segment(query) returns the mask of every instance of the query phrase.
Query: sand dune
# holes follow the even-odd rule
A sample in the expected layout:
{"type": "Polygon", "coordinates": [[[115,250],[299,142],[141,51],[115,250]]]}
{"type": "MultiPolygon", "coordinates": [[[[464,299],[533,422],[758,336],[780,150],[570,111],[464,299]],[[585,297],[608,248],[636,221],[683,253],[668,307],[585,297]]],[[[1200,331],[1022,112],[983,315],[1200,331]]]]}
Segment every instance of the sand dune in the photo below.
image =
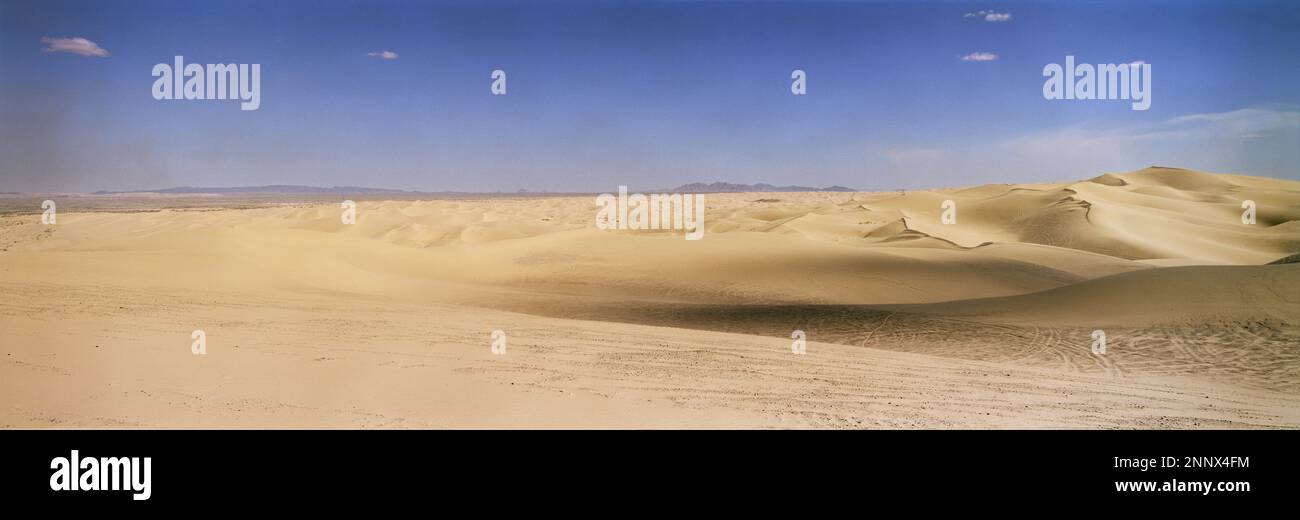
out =
{"type": "Polygon", "coordinates": [[[1293,324],[1300,318],[1300,265],[1267,265],[1234,267],[1204,266],[1172,267],[1120,274],[1026,295],[913,306],[893,307],[919,313],[964,317],[1004,323],[1019,323],[1090,326],[1141,326],[1260,323],[1293,324]]]}
{"type": "Polygon", "coordinates": [[[920,192],[708,194],[705,239],[687,242],[678,231],[597,231],[594,196],[359,201],[357,225],[343,225],[337,199],[278,205],[216,196],[208,207],[125,212],[98,211],[88,198],[47,227],[31,212],[0,217],[1,349],[4,355],[0,426],[404,427],[1249,427],[1300,426],[1300,265],[1264,265],[1300,252],[1300,183],[1162,167],[1051,185],[992,185],[920,192]],[[197,328],[209,333],[211,353],[193,357],[188,333],[197,328]],[[510,355],[491,356],[489,332],[509,331],[510,355]],[[806,357],[790,354],[790,332],[799,329],[813,342],[806,357]],[[1111,338],[1105,357],[1090,353],[1091,333],[1100,328],[1111,338]],[[1256,225],[1241,223],[1243,199],[1257,203],[1256,225]],[[942,223],[944,201],[956,203],[956,224],[942,223]]]}

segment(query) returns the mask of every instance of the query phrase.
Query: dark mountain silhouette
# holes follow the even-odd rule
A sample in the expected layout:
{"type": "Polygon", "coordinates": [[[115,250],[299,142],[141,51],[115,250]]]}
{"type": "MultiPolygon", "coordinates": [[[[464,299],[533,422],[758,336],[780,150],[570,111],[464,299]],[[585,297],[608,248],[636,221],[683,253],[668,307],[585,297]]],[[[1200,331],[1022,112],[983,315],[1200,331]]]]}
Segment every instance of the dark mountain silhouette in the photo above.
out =
{"type": "Polygon", "coordinates": [[[235,187],[181,187],[151,190],[113,191],[99,191],[94,193],[99,195],[112,194],[147,193],[182,194],[257,194],[261,193],[272,194],[384,194],[409,193],[403,190],[349,186],[321,187],[298,185],[269,185],[265,186],[235,187]]]}
{"type": "Polygon", "coordinates": [[[667,191],[671,193],[726,193],[749,192],[853,192],[857,190],[839,185],[822,188],[799,186],[776,186],[764,183],[752,184],[739,184],[720,182],[715,182],[710,184],[700,183],[692,183],[679,186],[667,191]]]}

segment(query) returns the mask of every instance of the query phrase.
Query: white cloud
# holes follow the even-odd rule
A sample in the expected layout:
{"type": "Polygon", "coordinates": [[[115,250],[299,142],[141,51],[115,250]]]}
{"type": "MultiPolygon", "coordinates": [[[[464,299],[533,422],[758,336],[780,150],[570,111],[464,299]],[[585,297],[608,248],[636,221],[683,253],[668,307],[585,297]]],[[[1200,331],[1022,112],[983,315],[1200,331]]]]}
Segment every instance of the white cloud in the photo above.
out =
{"type": "Polygon", "coordinates": [[[996,61],[999,58],[996,54],[988,52],[976,52],[961,57],[961,61],[976,62],[996,61]]]}
{"type": "Polygon", "coordinates": [[[382,51],[376,51],[367,53],[367,56],[373,57],[377,57],[384,60],[395,60],[399,57],[397,53],[389,50],[384,50],[382,51]]]}
{"type": "Polygon", "coordinates": [[[48,46],[44,50],[47,52],[66,52],[86,56],[107,57],[110,53],[94,42],[81,37],[65,38],[42,37],[40,41],[48,46]]]}
{"type": "Polygon", "coordinates": [[[987,22],[1006,22],[1012,20],[1012,15],[1009,13],[1000,13],[990,10],[979,10],[981,11],[967,13],[962,17],[967,18],[981,18],[987,22]]]}

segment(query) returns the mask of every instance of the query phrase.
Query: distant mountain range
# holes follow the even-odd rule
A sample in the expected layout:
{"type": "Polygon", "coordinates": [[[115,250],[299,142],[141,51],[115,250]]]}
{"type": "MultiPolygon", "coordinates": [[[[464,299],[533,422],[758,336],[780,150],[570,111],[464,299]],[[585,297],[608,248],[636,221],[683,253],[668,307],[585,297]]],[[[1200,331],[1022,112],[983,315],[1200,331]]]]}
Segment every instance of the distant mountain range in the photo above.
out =
{"type": "MultiPolygon", "coordinates": [[[[425,192],[394,189],[347,186],[321,187],[301,185],[269,185],[265,186],[223,187],[181,187],[151,190],[111,191],[96,191],[94,195],[140,194],[148,193],[169,194],[231,194],[235,195],[264,194],[334,195],[348,194],[353,195],[382,195],[459,194],[464,195],[475,194],[468,192],[425,192]]],[[[702,183],[685,184],[666,191],[670,193],[728,193],[751,192],[853,192],[857,190],[841,186],[834,186],[822,188],[799,186],[776,186],[764,183],[752,184],[739,184],[720,182],[715,182],[710,184],[702,183]]],[[[521,190],[512,193],[525,194],[572,194],[570,193],[530,192],[526,190],[521,190]]],[[[481,192],[478,194],[488,194],[493,193],[503,194],[507,192],[481,192]]]]}
{"type": "Polygon", "coordinates": [[[184,194],[328,194],[386,194],[415,193],[396,189],[372,188],[351,186],[319,187],[300,185],[269,185],[265,186],[231,187],[182,187],[152,190],[114,191],[100,191],[93,193],[99,195],[139,193],[184,194]]]}
{"type": "Polygon", "coordinates": [[[750,192],[856,192],[854,189],[837,185],[823,188],[800,186],[776,186],[764,183],[752,184],[737,184],[721,182],[715,182],[710,184],[700,183],[692,183],[679,186],[668,191],[672,193],[727,193],[750,192]]]}

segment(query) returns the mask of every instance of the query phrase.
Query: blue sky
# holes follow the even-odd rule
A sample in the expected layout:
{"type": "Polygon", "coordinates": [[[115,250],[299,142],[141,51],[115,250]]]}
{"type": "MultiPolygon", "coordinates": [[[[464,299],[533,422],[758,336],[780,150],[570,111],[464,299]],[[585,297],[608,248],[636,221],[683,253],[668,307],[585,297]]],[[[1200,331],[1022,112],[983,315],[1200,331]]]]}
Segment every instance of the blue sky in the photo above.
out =
{"type": "Polygon", "coordinates": [[[80,191],[271,184],[354,185],[422,190],[495,191],[609,191],[621,184],[646,190],[699,181],[757,182],[884,189],[1067,180],[1158,164],[1300,180],[1300,3],[1294,2],[579,2],[361,2],[0,1],[0,191],[80,191]],[[1067,53],[1086,63],[1150,62],[1153,76],[1151,109],[1133,112],[1126,101],[1050,101],[1042,98],[1043,65],[1063,62],[1067,53]],[[151,98],[152,67],[179,54],[190,63],[260,63],[261,109],[242,112],[234,101],[161,101],[151,98]],[[105,51],[104,56],[52,51],[47,38],[84,38],[105,51]],[[489,90],[493,68],[508,72],[508,95],[494,97],[489,90]],[[797,67],[808,74],[808,95],[791,95],[790,72],[797,67]],[[994,53],[992,61],[963,61],[972,53],[994,53]],[[387,49],[396,59],[368,56],[387,49]]]}

